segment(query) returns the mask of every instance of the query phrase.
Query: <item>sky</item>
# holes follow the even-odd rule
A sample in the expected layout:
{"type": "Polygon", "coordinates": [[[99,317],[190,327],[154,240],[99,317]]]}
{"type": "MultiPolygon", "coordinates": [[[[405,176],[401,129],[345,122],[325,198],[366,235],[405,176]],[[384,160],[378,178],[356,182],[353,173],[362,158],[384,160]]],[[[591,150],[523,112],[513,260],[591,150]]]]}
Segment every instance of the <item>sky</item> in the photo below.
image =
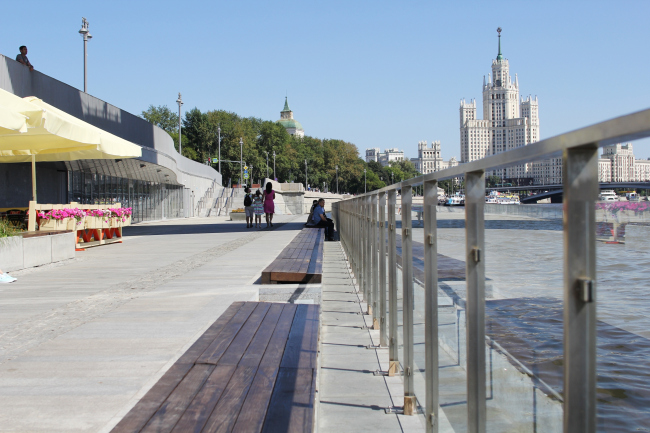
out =
{"type": "MultiPolygon", "coordinates": [[[[166,1],[48,2],[35,0],[26,7],[21,1],[3,4],[4,23],[0,29],[0,53],[15,59],[20,44],[29,47],[28,57],[37,70],[77,88],[83,88],[83,43],[79,32],[82,16],[87,18],[92,39],[88,44],[88,93],[136,115],[151,106],[166,105],[177,111],[178,92],[182,92],[183,111],[196,107],[203,111],[221,109],[266,120],[279,120],[285,97],[306,134],[317,138],[340,139],[356,144],[362,156],[369,147],[404,149],[407,157],[417,157],[417,142],[440,140],[443,158],[460,157],[459,100],[477,98],[478,116],[482,119],[482,84],[497,53],[497,26],[502,28],[502,53],[509,60],[511,76],[518,75],[521,95],[539,97],[541,139],[650,107],[649,1],[470,1],[288,1],[166,1]]],[[[634,142],[635,157],[650,158],[650,140],[634,142]]]]}

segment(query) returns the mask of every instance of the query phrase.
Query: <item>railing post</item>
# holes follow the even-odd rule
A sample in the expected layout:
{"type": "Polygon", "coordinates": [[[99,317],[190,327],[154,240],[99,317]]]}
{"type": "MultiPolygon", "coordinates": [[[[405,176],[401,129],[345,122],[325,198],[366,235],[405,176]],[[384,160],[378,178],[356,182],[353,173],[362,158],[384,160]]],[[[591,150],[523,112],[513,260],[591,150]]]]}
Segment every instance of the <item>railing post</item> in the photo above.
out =
{"type": "Polygon", "coordinates": [[[401,190],[402,218],[402,265],[403,287],[403,321],[404,355],[404,415],[413,415],[415,411],[416,399],[414,390],[413,369],[413,319],[414,297],[412,251],[412,227],[411,220],[412,186],[403,186],[401,190]]]}
{"type": "Polygon", "coordinates": [[[373,325],[373,330],[379,330],[379,316],[378,293],[379,289],[378,258],[378,241],[377,218],[378,195],[373,193],[370,198],[371,204],[371,228],[370,232],[371,238],[371,242],[369,242],[371,250],[371,297],[372,303],[373,325]]]}
{"type": "Polygon", "coordinates": [[[397,296],[397,275],[396,252],[396,190],[390,190],[388,193],[388,207],[387,211],[388,217],[388,246],[387,250],[388,262],[389,321],[389,364],[388,375],[393,376],[398,373],[399,369],[398,342],[398,316],[397,311],[398,307],[397,296]]]}
{"type": "Polygon", "coordinates": [[[466,280],[467,284],[466,307],[467,347],[466,351],[467,361],[467,389],[468,433],[485,433],[486,425],[486,371],[485,354],[486,350],[485,337],[485,305],[484,226],[485,176],[483,171],[466,173],[465,179],[466,187],[465,203],[466,247],[466,280]]]}
{"type": "Polygon", "coordinates": [[[380,320],[380,347],[388,347],[388,338],[386,324],[387,323],[386,310],[386,245],[386,193],[383,192],[379,194],[379,281],[379,300],[380,306],[379,310],[380,320]]]}
{"type": "Polygon", "coordinates": [[[363,196],[364,210],[364,227],[365,235],[363,239],[364,251],[365,256],[364,263],[364,279],[365,281],[364,286],[365,290],[364,295],[364,300],[366,303],[366,314],[372,316],[373,312],[372,311],[372,272],[371,268],[372,264],[371,257],[371,227],[370,223],[371,207],[371,196],[363,196]]]}
{"type": "Polygon", "coordinates": [[[424,232],[425,304],[425,349],[426,411],[425,415],[427,423],[426,433],[437,433],[439,428],[438,417],[439,392],[438,337],[438,273],[437,250],[437,224],[436,213],[438,184],[436,180],[424,182],[424,200],[423,204],[424,232]]]}
{"type": "Polygon", "coordinates": [[[597,168],[598,150],[596,145],[564,150],[563,160],[564,208],[564,424],[564,433],[596,432],[596,263],[596,243],[595,204],[598,194],[598,178],[597,168]]]}

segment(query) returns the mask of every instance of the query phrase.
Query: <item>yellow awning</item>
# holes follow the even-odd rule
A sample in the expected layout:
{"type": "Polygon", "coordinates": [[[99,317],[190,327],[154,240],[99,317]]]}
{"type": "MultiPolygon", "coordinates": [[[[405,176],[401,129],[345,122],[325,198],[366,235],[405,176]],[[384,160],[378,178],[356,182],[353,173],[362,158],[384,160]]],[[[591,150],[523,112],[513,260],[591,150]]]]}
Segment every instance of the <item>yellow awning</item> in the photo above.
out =
{"type": "Polygon", "coordinates": [[[0,89],[0,163],[32,161],[33,154],[35,161],[67,161],[83,159],[109,159],[138,157],[142,155],[141,147],[87,123],[34,97],[21,98],[0,89]]]}

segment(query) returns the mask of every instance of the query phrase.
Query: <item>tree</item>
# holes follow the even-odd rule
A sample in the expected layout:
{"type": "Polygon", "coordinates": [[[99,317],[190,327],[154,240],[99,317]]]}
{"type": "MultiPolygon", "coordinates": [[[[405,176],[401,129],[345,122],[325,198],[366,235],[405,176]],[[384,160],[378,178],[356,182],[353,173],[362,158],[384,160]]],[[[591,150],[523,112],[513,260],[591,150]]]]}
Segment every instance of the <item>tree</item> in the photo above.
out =
{"type": "Polygon", "coordinates": [[[160,106],[156,107],[150,104],[149,108],[141,113],[141,117],[166,131],[169,134],[175,133],[177,139],[179,119],[178,115],[166,106],[160,106]]]}

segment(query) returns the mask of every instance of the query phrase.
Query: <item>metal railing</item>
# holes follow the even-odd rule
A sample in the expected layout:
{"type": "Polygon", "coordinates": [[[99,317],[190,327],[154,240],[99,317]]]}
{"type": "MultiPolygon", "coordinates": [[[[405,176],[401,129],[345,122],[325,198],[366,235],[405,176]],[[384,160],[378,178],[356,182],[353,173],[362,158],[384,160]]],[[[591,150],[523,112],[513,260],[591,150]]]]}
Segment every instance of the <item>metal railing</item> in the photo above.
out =
{"type": "Polygon", "coordinates": [[[464,176],[466,187],[465,212],[467,432],[486,432],[485,240],[484,235],[485,171],[561,156],[563,161],[564,213],[564,285],[563,289],[564,351],[563,431],[569,433],[596,432],[596,236],[595,205],[598,195],[598,147],[650,136],[650,110],[645,110],[570,132],[509,151],[415,178],[333,204],[333,213],[344,249],[375,328],[380,330],[380,346],[388,346],[389,376],[399,373],[399,338],[403,338],[404,414],[412,415],[416,409],[413,375],[413,310],[414,296],[411,211],[412,187],[424,185],[424,282],[425,383],[426,401],[424,407],[428,432],[438,432],[439,417],[438,340],[438,281],[436,215],[438,180],[464,176]],[[398,279],[396,239],[396,217],[397,191],[401,191],[402,219],[402,288],[403,336],[398,336],[398,279]]]}

